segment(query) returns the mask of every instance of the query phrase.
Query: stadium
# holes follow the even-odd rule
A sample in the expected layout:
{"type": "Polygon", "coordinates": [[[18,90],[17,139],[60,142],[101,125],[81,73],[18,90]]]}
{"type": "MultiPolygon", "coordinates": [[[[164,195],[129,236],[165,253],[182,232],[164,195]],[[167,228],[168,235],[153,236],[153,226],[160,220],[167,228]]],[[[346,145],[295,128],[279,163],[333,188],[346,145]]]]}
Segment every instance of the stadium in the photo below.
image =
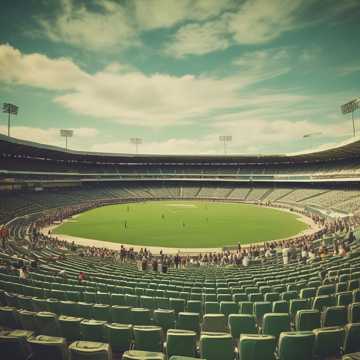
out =
{"type": "Polygon", "coordinates": [[[55,0],[51,2],[4,0],[0,14],[0,99],[3,109],[0,118],[0,360],[360,360],[360,200],[359,73],[358,55],[359,1],[353,0],[343,2],[292,0],[165,0],[55,0]]]}

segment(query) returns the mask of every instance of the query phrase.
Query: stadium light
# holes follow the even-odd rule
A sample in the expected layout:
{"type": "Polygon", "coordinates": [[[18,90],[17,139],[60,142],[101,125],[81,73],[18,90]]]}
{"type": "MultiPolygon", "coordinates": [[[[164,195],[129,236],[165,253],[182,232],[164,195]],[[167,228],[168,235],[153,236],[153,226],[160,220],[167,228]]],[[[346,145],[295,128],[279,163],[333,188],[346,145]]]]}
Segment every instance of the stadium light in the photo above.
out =
{"type": "Polygon", "coordinates": [[[18,113],[18,106],[15,105],[10,103],[3,103],[3,113],[7,113],[8,115],[8,135],[10,138],[10,121],[11,115],[17,115],[18,113]]]}
{"type": "Polygon", "coordinates": [[[130,142],[135,145],[136,154],[138,154],[138,146],[142,144],[143,143],[143,139],[139,138],[132,138],[131,137],[130,142]]]}
{"type": "Polygon", "coordinates": [[[360,97],[357,98],[341,106],[341,110],[342,114],[346,114],[351,113],[352,115],[353,134],[354,137],[356,134],[355,124],[354,119],[354,111],[360,108],[360,97]]]}
{"type": "Polygon", "coordinates": [[[65,137],[65,148],[67,152],[68,149],[68,138],[69,138],[73,137],[74,131],[72,130],[65,129],[61,129],[60,131],[60,135],[61,137],[65,137]]]}
{"type": "Polygon", "coordinates": [[[228,153],[227,152],[227,147],[226,145],[227,143],[232,141],[232,136],[231,136],[225,135],[227,136],[219,136],[219,141],[223,142],[224,150],[224,154],[228,153]]]}

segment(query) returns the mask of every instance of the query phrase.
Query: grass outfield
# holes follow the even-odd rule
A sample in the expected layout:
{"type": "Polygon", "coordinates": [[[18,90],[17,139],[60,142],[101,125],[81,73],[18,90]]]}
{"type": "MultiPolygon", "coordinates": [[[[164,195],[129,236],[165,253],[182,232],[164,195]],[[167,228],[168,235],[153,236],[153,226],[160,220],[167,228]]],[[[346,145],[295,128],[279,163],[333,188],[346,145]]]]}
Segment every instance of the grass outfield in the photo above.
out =
{"type": "Polygon", "coordinates": [[[198,248],[221,247],[225,245],[253,243],[289,237],[294,235],[306,229],[307,225],[300,220],[293,214],[278,210],[248,204],[199,201],[155,201],[105,206],[85,212],[58,227],[54,233],[105,241],[137,245],[183,248],[198,248]]]}

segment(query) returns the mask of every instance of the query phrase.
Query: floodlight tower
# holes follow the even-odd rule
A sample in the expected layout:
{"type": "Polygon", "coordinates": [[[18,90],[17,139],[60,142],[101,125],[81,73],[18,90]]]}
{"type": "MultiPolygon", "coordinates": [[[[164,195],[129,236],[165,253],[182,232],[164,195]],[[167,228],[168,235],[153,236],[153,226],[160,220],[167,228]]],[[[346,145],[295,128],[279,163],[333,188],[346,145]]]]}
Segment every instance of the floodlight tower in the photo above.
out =
{"type": "Polygon", "coordinates": [[[360,108],[360,97],[357,98],[347,103],[342,105],[341,108],[342,114],[347,114],[351,112],[352,116],[353,134],[354,137],[356,134],[355,124],[354,117],[354,112],[355,110],[360,108]]]}
{"type": "Polygon", "coordinates": [[[17,115],[18,113],[18,106],[15,105],[10,103],[3,103],[3,113],[7,113],[8,115],[8,135],[10,138],[10,121],[11,115],[17,115]]]}
{"type": "Polygon", "coordinates": [[[68,138],[69,138],[73,137],[74,131],[72,130],[65,129],[61,129],[60,131],[60,135],[61,137],[65,137],[65,148],[67,152],[68,149],[68,138]]]}
{"type": "Polygon", "coordinates": [[[219,136],[219,141],[223,142],[224,150],[224,154],[228,153],[227,152],[227,143],[231,142],[232,140],[232,136],[225,135],[227,136],[219,136]]]}
{"type": "Polygon", "coordinates": [[[131,137],[130,142],[135,145],[136,154],[138,154],[138,150],[139,144],[140,146],[143,142],[143,139],[139,138],[132,138],[131,137]]]}

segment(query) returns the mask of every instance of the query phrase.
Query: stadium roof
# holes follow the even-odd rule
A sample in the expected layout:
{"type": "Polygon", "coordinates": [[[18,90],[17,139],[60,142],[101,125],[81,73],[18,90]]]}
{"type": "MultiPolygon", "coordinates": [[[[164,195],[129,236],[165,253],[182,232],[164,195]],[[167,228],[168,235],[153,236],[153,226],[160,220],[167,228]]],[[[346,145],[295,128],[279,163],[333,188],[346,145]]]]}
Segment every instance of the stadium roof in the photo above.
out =
{"type": "Polygon", "coordinates": [[[312,162],[335,161],[347,159],[360,158],[360,137],[353,138],[337,145],[327,146],[318,149],[289,154],[281,154],[263,155],[259,154],[251,155],[232,154],[226,155],[169,155],[147,154],[122,154],[110,153],[88,152],[72,150],[67,151],[62,148],[13,138],[0,134],[0,153],[18,157],[49,159],[71,161],[107,163],[210,163],[241,163],[246,164],[297,163],[295,164],[312,162]]]}

